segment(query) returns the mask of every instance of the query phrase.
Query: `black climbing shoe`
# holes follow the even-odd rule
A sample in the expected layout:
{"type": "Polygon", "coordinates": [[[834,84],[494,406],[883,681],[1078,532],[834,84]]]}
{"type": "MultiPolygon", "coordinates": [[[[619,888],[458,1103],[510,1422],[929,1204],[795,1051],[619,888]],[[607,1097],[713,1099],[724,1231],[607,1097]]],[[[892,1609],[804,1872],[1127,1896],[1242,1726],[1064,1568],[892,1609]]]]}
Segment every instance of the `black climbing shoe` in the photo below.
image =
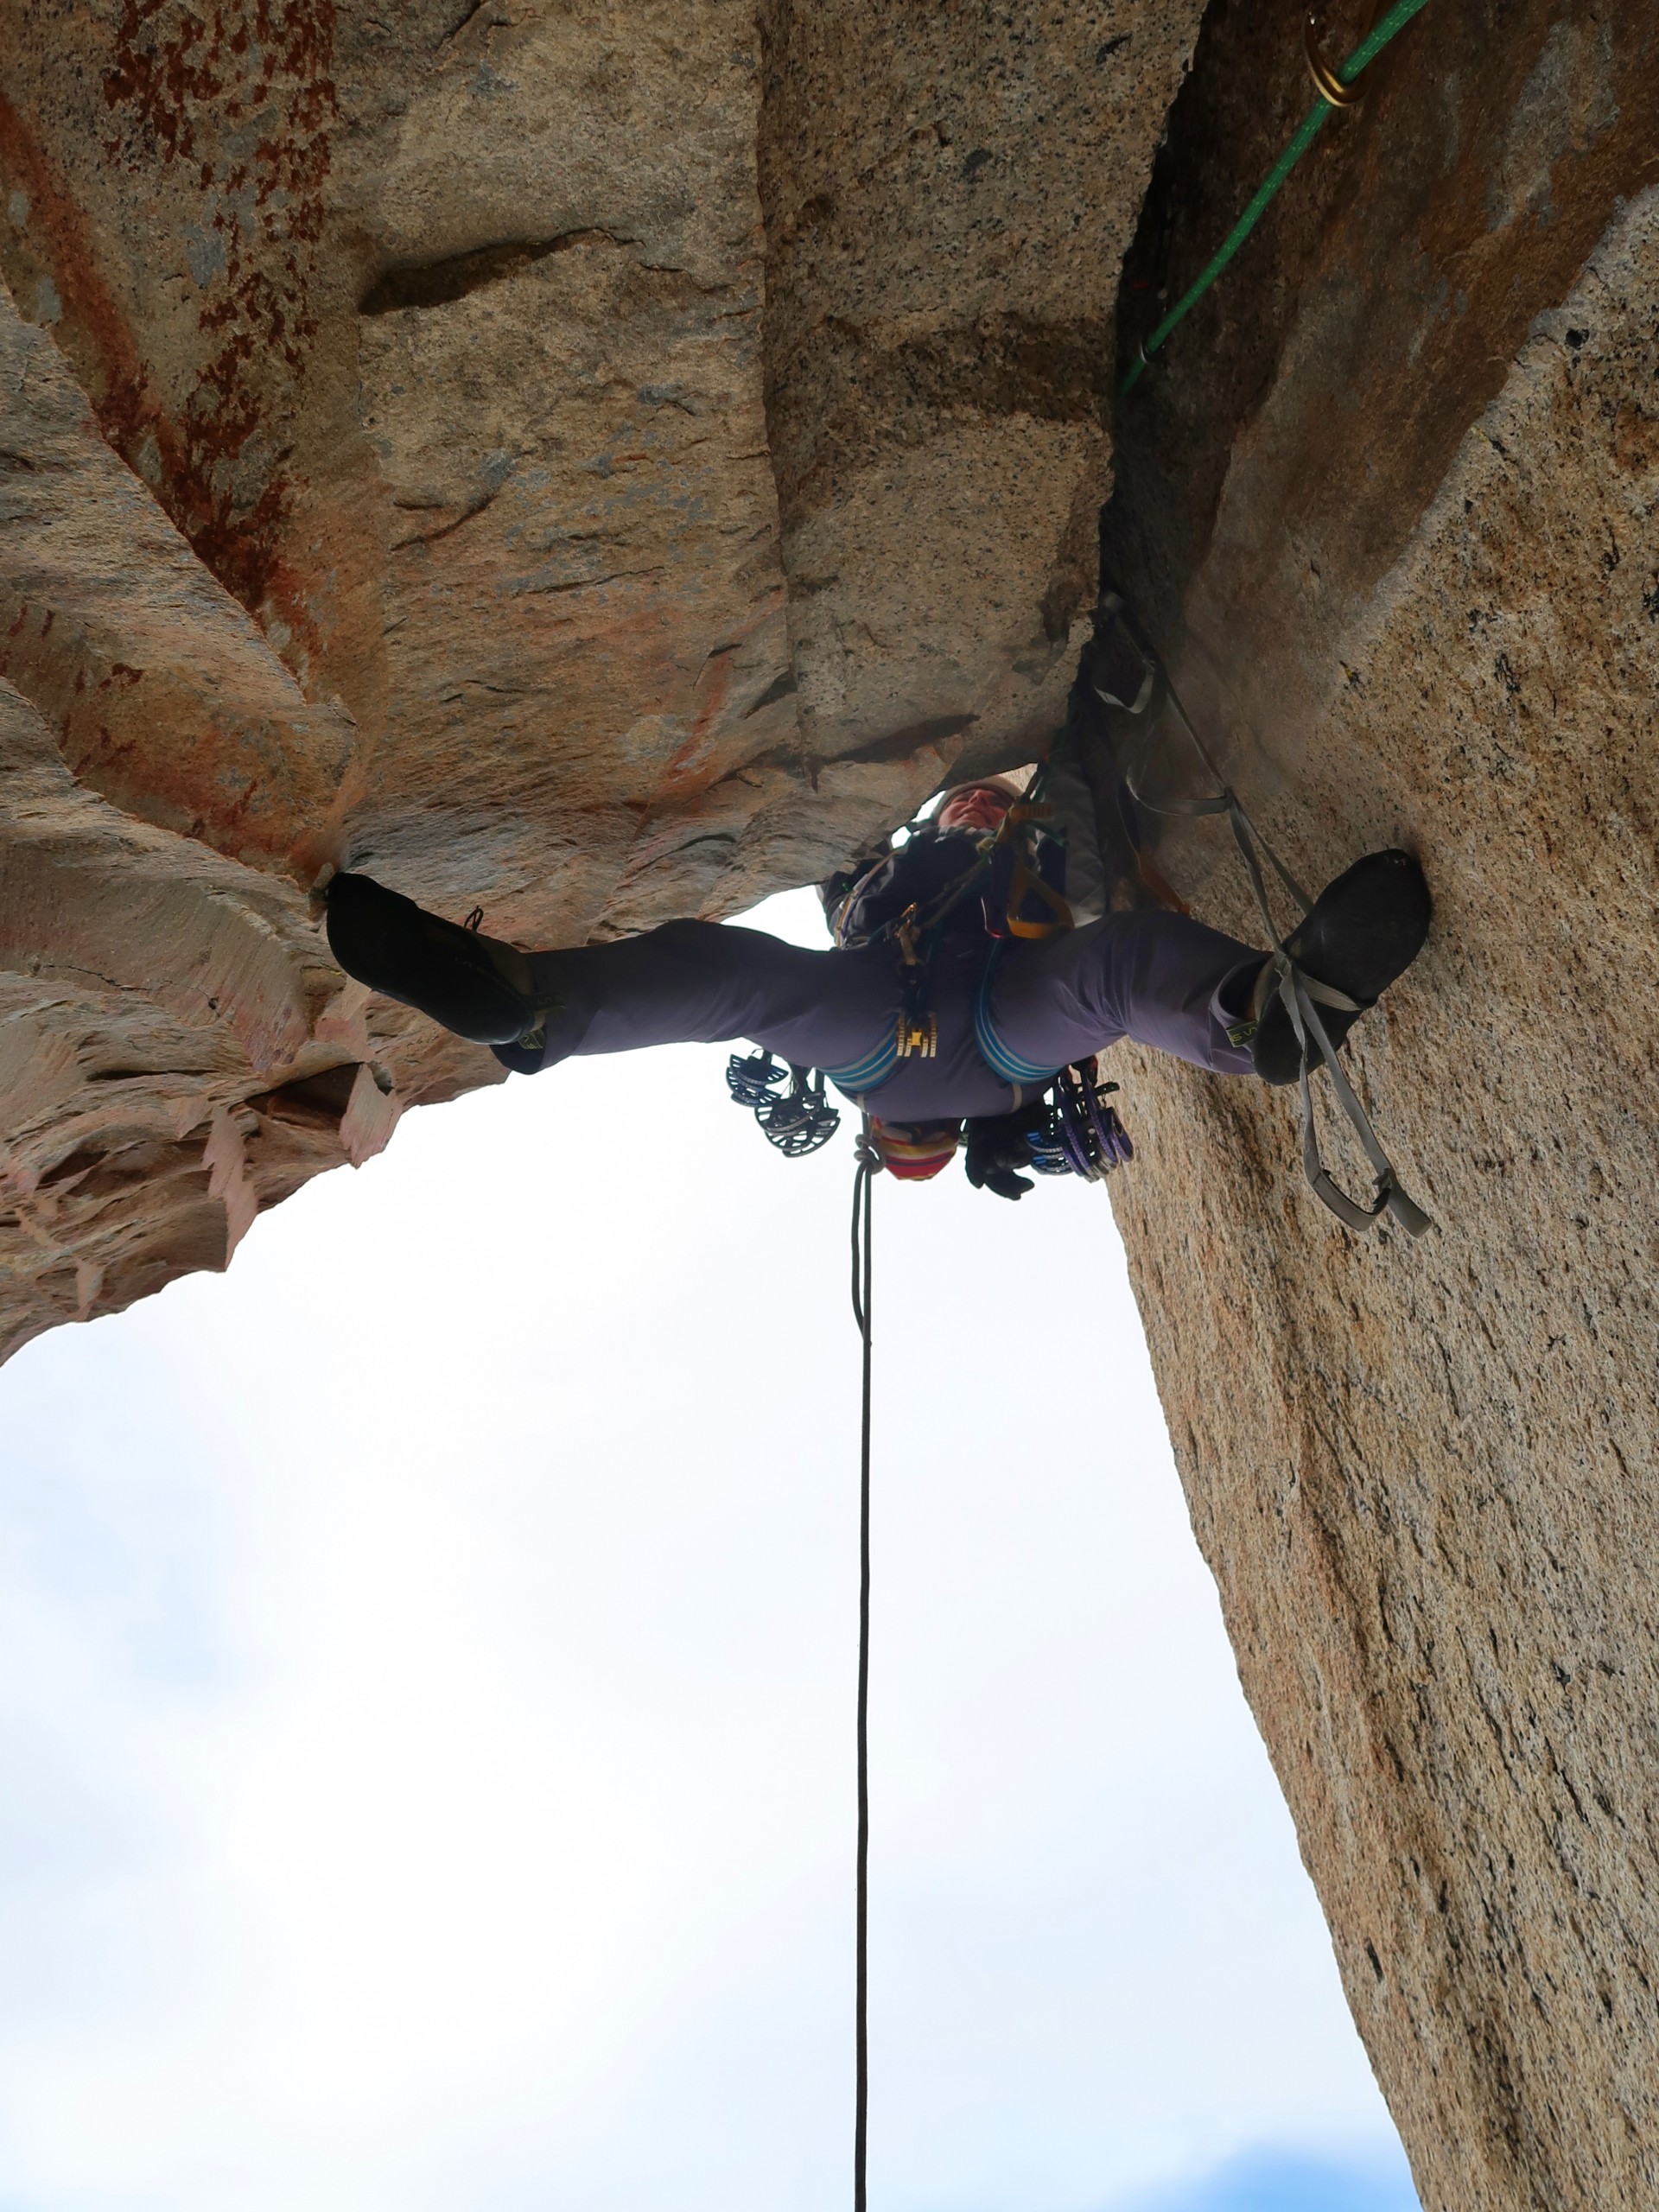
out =
{"type": "MultiPolygon", "coordinates": [[[[1427,934],[1433,904],[1422,871],[1413,855],[1395,849],[1366,855],[1326,887],[1285,947],[1306,976],[1357,1002],[1351,1010],[1318,1004],[1319,1018],[1333,1047],[1338,1046],[1357,1019],[1414,960],[1427,934]]],[[[1302,1054],[1278,979],[1268,969],[1252,1047],[1255,1071],[1269,1084],[1287,1085],[1299,1080],[1302,1054]]],[[[1315,1046],[1310,1065],[1323,1064],[1315,1046]]]]}
{"type": "Polygon", "coordinates": [[[458,1036],[490,1046],[529,1044],[543,1027],[547,1007],[533,995],[527,961],[517,949],[423,911],[410,899],[389,890],[363,874],[344,873],[334,875],[327,887],[327,934],[335,958],[346,973],[384,995],[421,1011],[458,1036]]]}

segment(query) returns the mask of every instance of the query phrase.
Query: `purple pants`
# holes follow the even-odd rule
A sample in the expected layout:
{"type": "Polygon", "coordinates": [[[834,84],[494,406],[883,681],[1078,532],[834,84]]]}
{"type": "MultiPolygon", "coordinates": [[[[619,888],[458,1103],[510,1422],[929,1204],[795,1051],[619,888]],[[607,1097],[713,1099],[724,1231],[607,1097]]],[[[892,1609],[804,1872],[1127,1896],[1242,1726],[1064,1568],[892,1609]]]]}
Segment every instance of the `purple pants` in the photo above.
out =
{"type": "Polygon", "coordinates": [[[544,1067],[571,1055],[607,1053],[673,1042],[747,1039],[789,1061],[822,1069],[849,1098],[887,1119],[919,1120],[1004,1113],[1040,1088],[1058,1070],[1128,1037],[1219,1073],[1249,1072],[1249,1051],[1229,1044],[1226,1027],[1242,1016],[1263,954],[1185,917],[1158,910],[1115,913],[1045,942],[995,941],[977,932],[946,937],[936,955],[927,1003],[938,1020],[938,1057],[897,1058],[895,1038],[901,997],[893,957],[887,949],[810,950],[731,925],[680,921],[617,943],[531,956],[537,985],[563,1001],[549,1020],[544,1067]]]}

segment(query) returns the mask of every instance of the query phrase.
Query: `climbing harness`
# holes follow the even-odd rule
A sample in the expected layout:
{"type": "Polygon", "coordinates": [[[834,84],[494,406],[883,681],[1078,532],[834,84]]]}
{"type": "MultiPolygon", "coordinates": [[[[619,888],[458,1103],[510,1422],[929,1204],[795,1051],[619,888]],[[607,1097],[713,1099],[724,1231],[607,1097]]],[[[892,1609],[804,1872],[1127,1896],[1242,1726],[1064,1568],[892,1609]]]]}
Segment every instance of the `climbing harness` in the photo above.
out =
{"type": "Polygon", "coordinates": [[[1173,330],[1211,288],[1250,234],[1295,165],[1334,111],[1352,108],[1358,97],[1350,89],[1369,64],[1425,6],[1427,0],[1396,0],[1351,56],[1332,73],[1319,58],[1310,17],[1305,44],[1311,73],[1319,99],[1215,255],[1187,290],[1138,346],[1137,356],[1118,385],[1118,397],[1127,396],[1173,330]]]}
{"type": "MultiPolygon", "coordinates": [[[[856,1071],[836,1070],[836,1082],[855,1095],[875,1086],[900,1060],[938,1057],[938,1017],[925,1004],[936,953],[948,921],[974,898],[980,899],[983,931],[994,940],[1042,940],[1073,925],[1064,894],[1065,847],[1046,827],[1055,810],[1041,798],[1045,766],[993,831],[938,831],[914,819],[888,836],[885,850],[825,890],[826,916],[838,950],[853,950],[885,944],[897,963],[901,1002],[893,1033],[856,1071]]],[[[824,1072],[790,1065],[790,1089],[782,1090],[785,1068],[765,1050],[729,1058],[726,1077],[734,1103],[752,1110],[764,1135],[787,1159],[808,1156],[829,1142],[841,1117],[826,1099],[824,1072]]],[[[1054,1078],[1043,1069],[1009,1078],[1039,1091],[1053,1087],[1045,1173],[1072,1173],[1094,1180],[1134,1153],[1114,1109],[1103,1104],[1105,1092],[1116,1089],[1067,1071],[1054,1078]]]]}
{"type": "Polygon", "coordinates": [[[931,824],[912,822],[887,840],[887,848],[829,904],[828,917],[837,947],[844,951],[885,944],[896,959],[902,1002],[895,1029],[893,1059],[937,1057],[938,1020],[926,1006],[934,960],[948,922],[975,897],[980,899],[983,928],[990,938],[1040,939],[1071,925],[1063,894],[1065,847],[1040,826],[1053,812],[1040,798],[1041,769],[1027,791],[1009,805],[995,831],[937,831],[931,824]]]}
{"type": "Polygon", "coordinates": [[[866,2212],[868,2091],[868,1973],[869,1800],[868,1785],[868,1704],[870,1639],[870,1548],[873,1268],[872,1264],[872,1188],[880,1163],[871,1141],[869,1116],[864,1116],[859,1141],[852,1217],[852,1306],[862,1344],[860,1510],[860,1597],[856,1720],[857,1809],[855,1893],[854,2212],[866,2212]]]}
{"type": "MultiPolygon", "coordinates": [[[[1094,684],[1103,704],[1137,717],[1149,715],[1145,738],[1122,779],[1133,799],[1153,812],[1190,818],[1226,814],[1274,951],[1268,957],[1299,1046],[1302,1165],[1307,1183],[1328,1209],[1351,1230],[1364,1234],[1386,1211],[1413,1238],[1423,1236],[1434,1223],[1405,1191],[1347,1077],[1318,1012],[1319,1005],[1357,1014],[1361,1003],[1306,974],[1287,951],[1288,931],[1281,939],[1272,913],[1262,861],[1265,860],[1305,917],[1313,903],[1252,819],[1205,747],[1161,664],[1145,653],[1124,622],[1122,630],[1141,664],[1142,676],[1133,701],[1094,684]],[[1315,1047],[1331,1075],[1339,1104],[1358,1137],[1376,1178],[1373,1203],[1364,1207],[1338,1187],[1322,1162],[1313,1112],[1309,1076],[1315,1047]],[[1161,704],[1167,700],[1203,765],[1219,788],[1212,796],[1149,801],[1140,786],[1160,735],[1161,704]]],[[[1109,590],[1102,594],[1100,613],[1110,621],[1128,613],[1122,595],[1109,590]]]]}
{"type": "Polygon", "coordinates": [[[822,1148],[840,1128],[841,1113],[826,1101],[823,1074],[791,1063],[785,1068],[763,1050],[746,1058],[734,1054],[728,1060],[727,1080],[734,1103],[750,1109],[767,1141],[789,1159],[804,1157],[822,1148]],[[779,1090],[786,1071],[791,1081],[787,1093],[779,1090]]]}

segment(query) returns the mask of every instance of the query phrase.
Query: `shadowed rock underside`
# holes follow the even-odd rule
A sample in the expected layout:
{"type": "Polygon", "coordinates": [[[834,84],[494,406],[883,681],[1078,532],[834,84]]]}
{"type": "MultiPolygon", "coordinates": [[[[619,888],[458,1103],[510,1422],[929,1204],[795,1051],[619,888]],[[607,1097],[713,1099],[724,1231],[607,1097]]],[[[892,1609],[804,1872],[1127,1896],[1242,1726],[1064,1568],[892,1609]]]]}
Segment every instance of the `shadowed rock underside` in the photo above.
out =
{"type": "Polygon", "coordinates": [[[430,905],[531,944],[579,943],[685,915],[722,915],[822,874],[913,809],[963,758],[1028,759],[1059,716],[1109,461],[1104,399],[1117,271],[1198,23],[1200,0],[1088,0],[1009,13],[656,0],[570,8],[557,0],[424,0],[391,13],[321,0],[103,0],[75,7],[0,3],[0,835],[6,842],[0,1163],[0,1349],[226,1257],[255,1208],[387,1136],[399,1111],[501,1077],[491,1057],[342,985],[306,898],[327,863],[367,867],[430,905]],[[41,899],[33,874],[73,847],[75,890],[41,899]],[[123,904],[140,848],[166,907],[123,904]]]}

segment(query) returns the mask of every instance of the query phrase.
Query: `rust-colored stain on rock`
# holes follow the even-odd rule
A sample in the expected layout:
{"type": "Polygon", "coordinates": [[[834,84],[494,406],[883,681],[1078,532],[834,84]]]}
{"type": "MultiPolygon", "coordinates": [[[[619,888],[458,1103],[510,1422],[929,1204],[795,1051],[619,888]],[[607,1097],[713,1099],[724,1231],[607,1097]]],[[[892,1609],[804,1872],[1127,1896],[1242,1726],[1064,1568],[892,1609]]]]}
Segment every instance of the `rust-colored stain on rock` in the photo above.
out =
{"type": "MultiPolygon", "coordinates": [[[[40,1286],[85,1260],[74,1312],[106,1310],[179,1266],[221,1263],[248,1211],[350,1151],[315,1110],[319,1066],[379,1071],[343,1125],[388,1132],[402,1106],[496,1076],[493,1062],[334,981],[306,894],[325,863],[368,865],[434,905],[544,943],[607,935],[679,913],[723,913],[825,870],[918,803],[963,757],[1025,758],[1058,716],[1108,452],[1099,336],[1157,137],[1195,36],[1199,0],[1140,0],[1128,48],[1039,8],[1022,36],[914,23],[850,6],[831,24],[787,6],[649,0],[626,13],[420,0],[403,12],[265,0],[116,0],[97,10],[12,9],[0,49],[0,428],[10,526],[0,550],[0,697],[55,831],[19,816],[6,831],[57,884],[119,882],[127,834],[182,887],[160,941],[76,950],[91,995],[61,1039],[8,1078],[3,1169],[22,1190],[92,1147],[68,1068],[128,1061],[173,1146],[211,1143],[207,1175],[181,1166],[148,1257],[86,1256],[73,1223],[17,1245],[8,1343],[67,1310],[40,1286]],[[235,880],[264,953],[219,962],[202,941],[235,880]],[[823,435],[805,364],[819,351],[855,368],[823,435]],[[927,130],[879,178],[865,158],[919,98],[927,130]],[[918,273],[915,242],[931,225],[963,282],[918,273]],[[197,1216],[217,1205],[230,1226],[210,1262],[197,1216]],[[813,188],[799,194],[786,169],[791,133],[813,188]],[[1092,211],[1080,237],[1059,183],[1092,211]],[[874,105],[842,61],[856,48],[874,105]],[[1041,169],[1014,188],[1022,144],[1041,169]]],[[[22,910],[4,982],[21,1009],[40,991],[22,910]]],[[[64,888],[33,925],[47,950],[78,895],[64,888]]],[[[123,1172],[130,1235],[142,1243],[143,1182],[123,1172]]]]}

